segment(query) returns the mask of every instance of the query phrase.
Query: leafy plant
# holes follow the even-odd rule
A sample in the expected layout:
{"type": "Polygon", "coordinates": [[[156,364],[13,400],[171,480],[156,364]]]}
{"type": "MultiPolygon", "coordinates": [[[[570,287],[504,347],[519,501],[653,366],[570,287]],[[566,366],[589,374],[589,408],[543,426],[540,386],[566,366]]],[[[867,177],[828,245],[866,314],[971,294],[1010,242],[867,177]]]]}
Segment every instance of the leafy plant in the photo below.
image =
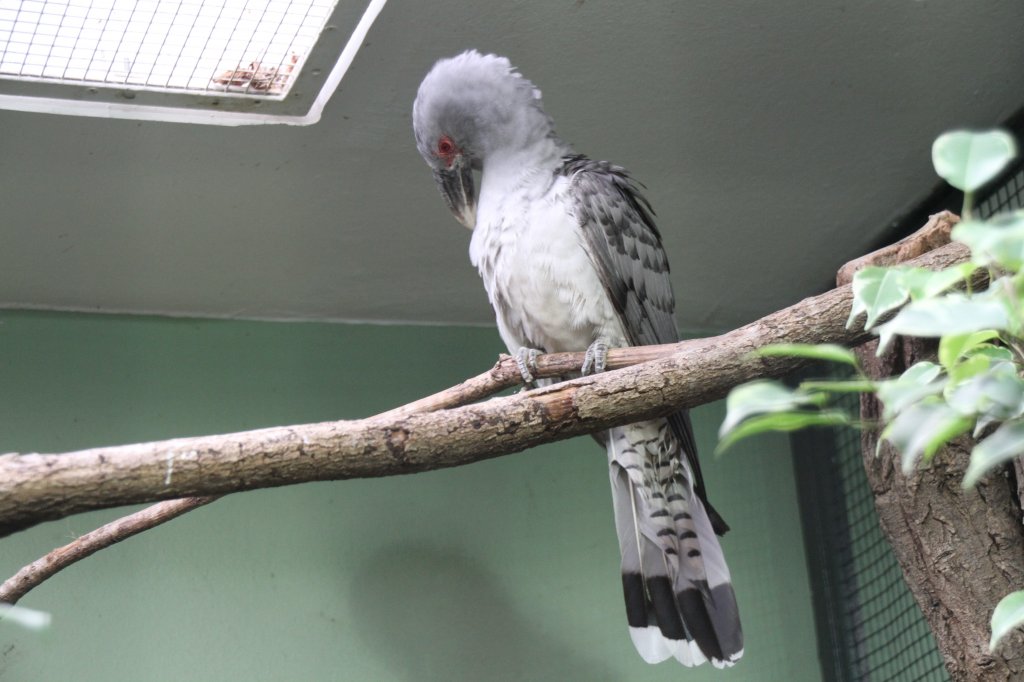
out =
{"type": "MultiPolygon", "coordinates": [[[[971,249],[970,262],[938,271],[909,267],[866,267],[857,273],[852,284],[854,299],[847,327],[863,319],[863,326],[879,335],[879,354],[883,353],[896,335],[939,339],[937,362],[920,361],[898,376],[879,381],[868,379],[850,350],[830,345],[786,345],[763,348],[760,355],[790,355],[834,362],[850,367],[853,376],[848,380],[804,381],[793,389],[775,381],[759,381],[735,388],[727,398],[727,415],[720,430],[719,452],[746,436],[769,431],[788,431],[814,425],[861,425],[858,420],[833,405],[837,397],[848,392],[874,392],[883,403],[883,428],[879,442],[889,441],[900,451],[902,467],[907,474],[922,463],[927,464],[942,445],[969,431],[976,440],[962,484],[969,488],[990,470],[1024,453],[1024,210],[983,221],[972,218],[973,192],[997,175],[1017,154],[1013,138],[1003,131],[983,132],[954,131],[938,137],[932,148],[935,172],[964,193],[963,219],[950,235],[971,249]],[[990,284],[984,291],[970,292],[970,278],[980,267],[988,270],[990,284]]],[[[1024,590],[1004,597],[993,613],[991,649],[1006,635],[1024,621],[1024,590]]]]}

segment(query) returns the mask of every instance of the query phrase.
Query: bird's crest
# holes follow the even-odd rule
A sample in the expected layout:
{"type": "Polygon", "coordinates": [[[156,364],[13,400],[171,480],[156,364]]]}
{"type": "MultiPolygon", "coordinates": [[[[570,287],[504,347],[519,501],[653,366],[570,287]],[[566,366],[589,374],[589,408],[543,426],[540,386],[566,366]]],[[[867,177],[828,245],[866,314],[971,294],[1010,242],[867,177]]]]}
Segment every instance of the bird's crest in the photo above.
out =
{"type": "Polygon", "coordinates": [[[541,91],[519,73],[506,57],[469,50],[458,55],[438,61],[421,83],[413,109],[413,125],[419,151],[429,163],[434,156],[433,145],[441,134],[450,135],[462,147],[479,158],[502,146],[521,145],[530,140],[553,137],[553,123],[542,108],[541,91]]]}

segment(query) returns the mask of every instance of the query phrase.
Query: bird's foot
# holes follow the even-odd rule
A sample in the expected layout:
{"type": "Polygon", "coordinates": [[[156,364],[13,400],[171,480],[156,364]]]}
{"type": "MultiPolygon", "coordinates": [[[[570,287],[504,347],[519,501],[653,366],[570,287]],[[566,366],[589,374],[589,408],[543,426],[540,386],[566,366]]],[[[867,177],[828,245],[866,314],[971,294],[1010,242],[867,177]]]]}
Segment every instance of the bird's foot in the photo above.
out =
{"type": "Polygon", "coordinates": [[[515,356],[517,366],[524,383],[528,387],[533,385],[535,381],[532,371],[537,370],[536,360],[539,354],[538,349],[524,347],[520,347],[515,356]]]}
{"type": "Polygon", "coordinates": [[[606,367],[607,356],[609,348],[607,342],[603,339],[598,338],[586,350],[581,370],[581,375],[595,374],[602,373],[606,367]]]}

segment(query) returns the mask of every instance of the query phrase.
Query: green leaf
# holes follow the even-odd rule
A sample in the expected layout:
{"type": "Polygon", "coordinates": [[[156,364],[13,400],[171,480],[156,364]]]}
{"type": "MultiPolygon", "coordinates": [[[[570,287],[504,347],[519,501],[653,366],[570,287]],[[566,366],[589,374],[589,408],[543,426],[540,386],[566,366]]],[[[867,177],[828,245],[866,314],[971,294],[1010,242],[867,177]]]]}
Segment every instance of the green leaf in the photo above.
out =
{"type": "Polygon", "coordinates": [[[749,418],[741,423],[738,427],[731,429],[725,437],[721,439],[715,451],[716,455],[724,451],[741,439],[767,432],[788,432],[814,426],[832,426],[847,425],[852,423],[849,417],[843,412],[837,410],[811,411],[783,412],[763,414],[749,418]]]}
{"type": "Polygon", "coordinates": [[[857,367],[857,358],[852,350],[835,344],[794,344],[782,343],[780,344],[772,344],[761,348],[756,351],[759,356],[776,357],[782,356],[806,358],[847,364],[857,367]]]}
{"type": "Polygon", "coordinates": [[[951,234],[952,239],[967,245],[972,253],[972,262],[981,266],[998,266],[1014,271],[1019,271],[1024,265],[1024,211],[1016,211],[995,217],[988,222],[970,221],[963,221],[954,228],[951,234]]]}
{"type": "Polygon", "coordinates": [[[1019,455],[1024,452],[1024,423],[1016,420],[1003,423],[998,429],[974,447],[962,484],[965,489],[974,486],[985,473],[996,466],[1019,455]]]}
{"type": "Polygon", "coordinates": [[[809,380],[801,382],[799,386],[800,390],[811,392],[852,393],[867,393],[875,391],[877,387],[876,383],[870,380],[854,379],[849,381],[836,380],[832,381],[828,380],[809,380]]]}
{"type": "Polygon", "coordinates": [[[906,382],[911,382],[919,384],[926,384],[931,382],[938,378],[942,372],[941,366],[929,361],[919,361],[903,372],[899,379],[906,382]]]}
{"type": "Polygon", "coordinates": [[[1001,421],[1018,417],[1024,414],[1024,381],[1019,377],[1012,363],[1000,363],[964,381],[951,390],[947,390],[947,404],[965,416],[977,416],[988,421],[1001,421]]]}
{"type": "Polygon", "coordinates": [[[862,313],[867,313],[863,329],[869,329],[874,326],[880,316],[903,305],[909,298],[910,292],[905,282],[902,269],[870,266],[864,268],[856,273],[852,282],[853,302],[847,328],[851,327],[856,318],[862,313]]]}
{"type": "Polygon", "coordinates": [[[947,334],[942,337],[939,344],[938,355],[941,364],[949,371],[963,356],[983,343],[994,338],[998,338],[998,332],[994,330],[983,330],[964,334],[947,334]]]}
{"type": "Polygon", "coordinates": [[[991,360],[995,364],[1001,362],[1006,362],[1013,363],[1015,358],[1012,351],[1008,348],[1001,346],[997,346],[990,344],[982,344],[971,351],[971,355],[983,355],[991,360]]]}
{"type": "Polygon", "coordinates": [[[879,382],[877,386],[877,393],[884,406],[883,419],[890,420],[909,406],[931,396],[937,395],[942,392],[947,382],[946,378],[942,376],[942,367],[926,360],[917,363],[896,378],[879,382]]]}
{"type": "Polygon", "coordinates": [[[941,270],[935,271],[922,268],[903,268],[903,284],[907,289],[911,298],[915,300],[933,297],[948,290],[957,284],[967,279],[978,266],[969,262],[952,266],[941,270]]]}
{"type": "Polygon", "coordinates": [[[992,615],[991,624],[992,633],[989,648],[990,652],[994,650],[998,643],[1015,628],[1024,623],[1024,591],[1016,591],[1005,596],[996,606],[992,615]]]}
{"type": "Polygon", "coordinates": [[[936,173],[950,184],[965,192],[972,192],[996,176],[1016,154],[1016,146],[1013,137],[1004,131],[996,130],[984,132],[974,132],[963,130],[958,130],[943,134],[936,139],[932,148],[932,158],[936,173]]]}
{"type": "Polygon", "coordinates": [[[880,339],[878,354],[884,353],[895,334],[922,337],[939,337],[949,334],[962,334],[994,328],[1003,329],[1007,327],[1009,319],[1005,306],[998,300],[976,296],[971,298],[957,292],[940,297],[915,301],[905,307],[891,320],[878,327],[880,339]]]}
{"type": "Polygon", "coordinates": [[[936,400],[913,404],[895,417],[882,432],[881,439],[890,441],[901,453],[902,470],[907,474],[911,472],[919,458],[930,459],[939,448],[951,439],[968,431],[972,424],[972,420],[961,415],[943,402],[936,400]]]}
{"type": "Polygon", "coordinates": [[[954,390],[958,385],[986,371],[990,368],[991,362],[987,356],[980,354],[976,354],[954,366],[948,373],[950,382],[946,389],[947,392],[954,390]]]}
{"type": "Polygon", "coordinates": [[[720,438],[733,429],[741,422],[756,414],[791,411],[810,405],[821,404],[828,397],[822,394],[812,395],[789,388],[779,382],[770,380],[758,380],[741,385],[731,390],[726,400],[727,413],[719,432],[720,438]]]}

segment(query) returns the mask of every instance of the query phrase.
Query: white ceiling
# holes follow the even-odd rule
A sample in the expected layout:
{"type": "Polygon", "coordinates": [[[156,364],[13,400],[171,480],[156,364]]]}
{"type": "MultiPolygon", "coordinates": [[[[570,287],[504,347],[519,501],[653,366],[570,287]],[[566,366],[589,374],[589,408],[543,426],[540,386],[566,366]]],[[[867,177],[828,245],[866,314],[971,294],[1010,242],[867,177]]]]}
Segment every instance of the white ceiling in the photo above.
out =
{"type": "Polygon", "coordinates": [[[317,126],[225,128],[0,112],[0,306],[261,318],[490,323],[493,317],[466,254],[469,233],[451,218],[413,144],[409,112],[419,81],[435,60],[471,47],[505,54],[540,87],[561,134],[581,152],[625,165],[647,186],[672,263],[681,327],[703,331],[729,328],[824,289],[841,263],[860,254],[886,232],[890,220],[934,187],[929,151],[932,138],[949,127],[993,125],[1024,104],[1024,4],[1018,0],[927,0],[626,3],[612,0],[474,2],[390,0],[317,126]]]}

